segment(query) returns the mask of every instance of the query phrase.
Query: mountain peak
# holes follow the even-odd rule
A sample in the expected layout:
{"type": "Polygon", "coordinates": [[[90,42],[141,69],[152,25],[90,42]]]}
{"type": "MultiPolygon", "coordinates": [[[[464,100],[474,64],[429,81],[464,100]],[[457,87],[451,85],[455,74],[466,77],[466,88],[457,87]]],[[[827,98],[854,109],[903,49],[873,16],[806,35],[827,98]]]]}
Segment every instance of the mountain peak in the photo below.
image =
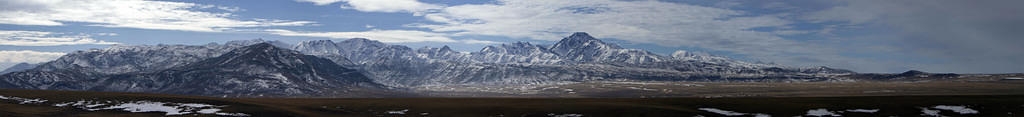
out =
{"type": "Polygon", "coordinates": [[[449,46],[445,45],[439,49],[442,51],[454,51],[452,50],[451,50],[449,46]]]}
{"type": "Polygon", "coordinates": [[[335,43],[331,40],[306,40],[308,41],[304,41],[299,44],[304,43],[335,43]]]}
{"type": "Polygon", "coordinates": [[[352,38],[344,41],[342,42],[355,42],[370,43],[383,43],[375,40],[372,40],[364,38],[352,38]]]}
{"type": "Polygon", "coordinates": [[[283,48],[287,48],[290,47],[290,44],[281,41],[275,40],[270,40],[270,41],[262,39],[263,38],[257,38],[259,39],[245,40],[235,40],[226,42],[225,45],[232,46],[248,46],[261,43],[268,43],[271,45],[283,48]]]}
{"type": "Polygon", "coordinates": [[[333,41],[329,40],[311,40],[307,41],[304,41],[299,43],[292,47],[292,50],[294,50],[302,52],[306,54],[313,55],[322,55],[337,54],[341,51],[333,41]]]}
{"type": "Polygon", "coordinates": [[[587,33],[583,32],[576,32],[574,33],[568,37],[562,40],[564,41],[568,40],[570,41],[583,42],[593,40],[601,41],[593,37],[587,33]]]}
{"type": "Polygon", "coordinates": [[[567,54],[571,51],[578,49],[588,48],[595,49],[623,49],[617,45],[613,44],[607,44],[600,40],[595,38],[584,32],[575,32],[571,36],[564,38],[552,46],[550,50],[563,55],[567,54]]]}
{"type": "Polygon", "coordinates": [[[910,70],[902,73],[899,74],[902,75],[908,75],[906,76],[915,75],[929,74],[927,73],[922,71],[914,70],[910,70]]]}
{"type": "Polygon", "coordinates": [[[231,59],[225,59],[222,61],[217,62],[222,64],[227,63],[235,63],[240,62],[242,63],[258,61],[259,62],[276,62],[282,60],[294,59],[293,57],[297,56],[301,56],[302,54],[296,51],[281,48],[277,47],[272,44],[268,43],[260,43],[256,44],[239,48],[225,54],[218,58],[226,57],[231,59]]]}
{"type": "Polygon", "coordinates": [[[590,37],[592,38],[588,33],[584,32],[575,32],[569,37],[590,37]]]}
{"type": "Polygon", "coordinates": [[[383,47],[387,45],[379,41],[367,39],[365,38],[353,38],[351,39],[350,39],[339,42],[339,45],[352,46],[357,46],[354,48],[361,48],[367,46],[379,47],[383,47]]]}
{"type": "Polygon", "coordinates": [[[268,50],[280,49],[276,47],[269,43],[263,42],[265,43],[259,43],[244,47],[241,49],[249,49],[264,50],[268,50]]]}

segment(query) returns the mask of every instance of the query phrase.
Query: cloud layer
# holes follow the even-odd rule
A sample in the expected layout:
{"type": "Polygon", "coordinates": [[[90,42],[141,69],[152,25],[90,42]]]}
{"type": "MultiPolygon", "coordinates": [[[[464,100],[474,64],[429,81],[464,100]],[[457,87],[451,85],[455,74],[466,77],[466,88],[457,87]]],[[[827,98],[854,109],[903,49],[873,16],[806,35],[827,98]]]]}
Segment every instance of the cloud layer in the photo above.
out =
{"type": "Polygon", "coordinates": [[[379,41],[389,43],[412,42],[457,42],[453,39],[449,38],[446,34],[411,30],[373,30],[361,32],[300,32],[282,29],[269,29],[264,31],[271,34],[286,36],[295,36],[318,37],[341,39],[360,38],[365,38],[379,41]]]}
{"type": "Polygon", "coordinates": [[[416,0],[296,0],[302,2],[309,2],[313,3],[317,5],[327,5],[339,2],[345,2],[339,7],[346,9],[352,9],[365,12],[399,12],[420,13],[428,11],[434,9],[438,9],[442,7],[442,6],[434,4],[423,3],[416,0]]]}
{"type": "Polygon", "coordinates": [[[52,52],[44,52],[25,50],[12,51],[6,50],[0,50],[0,55],[5,55],[0,57],[0,63],[35,63],[46,62],[57,58],[64,55],[66,53],[52,52]]]}
{"type": "MultiPolygon", "coordinates": [[[[92,44],[106,45],[115,44],[120,44],[116,42],[109,42],[100,40],[92,39],[92,35],[88,34],[74,34],[70,35],[61,33],[47,32],[36,31],[0,30],[0,45],[23,46],[48,46],[69,45],[92,44]]],[[[94,35],[105,36],[109,36],[116,35],[116,33],[100,33],[94,35]]]]}
{"type": "Polygon", "coordinates": [[[77,22],[92,23],[91,26],[147,29],[210,32],[218,32],[238,28],[276,26],[301,26],[314,24],[310,21],[295,21],[268,19],[241,20],[230,18],[234,15],[230,13],[221,13],[198,11],[202,9],[215,8],[231,12],[241,10],[233,7],[213,6],[179,2],[135,0],[5,0],[0,2],[0,24],[31,25],[57,26],[66,24],[61,22],[77,22]]]}

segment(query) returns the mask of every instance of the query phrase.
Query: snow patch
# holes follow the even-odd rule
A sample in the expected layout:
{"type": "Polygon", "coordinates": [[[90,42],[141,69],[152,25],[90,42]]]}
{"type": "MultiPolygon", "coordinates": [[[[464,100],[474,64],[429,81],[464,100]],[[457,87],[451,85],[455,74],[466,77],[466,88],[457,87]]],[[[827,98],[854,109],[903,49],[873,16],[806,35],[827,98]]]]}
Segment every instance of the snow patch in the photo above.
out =
{"type": "Polygon", "coordinates": [[[705,111],[719,114],[729,116],[739,116],[746,115],[746,113],[742,113],[731,111],[724,110],[713,108],[698,108],[698,110],[702,110],[705,111]]]}
{"type": "Polygon", "coordinates": [[[209,108],[211,109],[202,109],[198,111],[197,112],[197,113],[206,114],[212,114],[216,113],[222,109],[213,108],[209,108]]]}
{"type": "Polygon", "coordinates": [[[943,105],[939,105],[932,108],[943,110],[948,110],[956,112],[960,114],[975,114],[980,113],[976,110],[975,110],[968,108],[965,106],[953,106],[943,105]]]}
{"type": "Polygon", "coordinates": [[[131,112],[162,112],[166,115],[180,115],[196,113],[201,114],[212,114],[224,116],[249,116],[248,114],[240,113],[223,113],[219,107],[226,107],[224,106],[217,106],[208,104],[192,103],[172,103],[166,102],[144,101],[95,101],[79,100],[81,101],[59,103],[52,105],[58,107],[74,107],[90,111],[105,110],[119,110],[131,112]]]}
{"type": "Polygon", "coordinates": [[[192,112],[184,112],[184,110],[169,106],[165,106],[166,103],[160,102],[138,101],[140,102],[126,103],[125,103],[104,108],[101,109],[103,110],[107,110],[120,109],[124,111],[135,112],[163,112],[167,113],[164,115],[179,115],[188,114],[192,112]]]}
{"type": "Polygon", "coordinates": [[[852,112],[867,113],[874,113],[880,111],[880,109],[847,109],[849,110],[845,110],[845,112],[852,112]]]}
{"type": "Polygon", "coordinates": [[[583,117],[583,115],[581,114],[560,114],[548,113],[550,114],[546,114],[550,117],[583,117]]]}
{"type": "Polygon", "coordinates": [[[816,116],[820,117],[825,116],[841,116],[831,111],[827,111],[829,110],[823,108],[819,109],[811,110],[807,111],[806,115],[809,116],[816,116]]]}
{"type": "Polygon", "coordinates": [[[20,102],[18,103],[21,104],[31,104],[42,103],[47,101],[49,100],[39,99],[38,98],[34,99],[25,98],[10,96],[6,96],[0,95],[0,99],[7,100],[11,100],[20,102]]]}
{"type": "Polygon", "coordinates": [[[405,113],[409,111],[409,109],[403,109],[405,110],[400,110],[386,111],[387,114],[393,114],[402,115],[407,114],[405,113]]]}
{"type": "Polygon", "coordinates": [[[943,117],[940,113],[939,115],[940,110],[931,110],[927,108],[920,108],[922,113],[921,115],[926,116],[939,117],[943,117]]]}
{"type": "Polygon", "coordinates": [[[1016,77],[1005,77],[1007,78],[1003,78],[1003,80],[1024,80],[1024,78],[1016,77]]]}

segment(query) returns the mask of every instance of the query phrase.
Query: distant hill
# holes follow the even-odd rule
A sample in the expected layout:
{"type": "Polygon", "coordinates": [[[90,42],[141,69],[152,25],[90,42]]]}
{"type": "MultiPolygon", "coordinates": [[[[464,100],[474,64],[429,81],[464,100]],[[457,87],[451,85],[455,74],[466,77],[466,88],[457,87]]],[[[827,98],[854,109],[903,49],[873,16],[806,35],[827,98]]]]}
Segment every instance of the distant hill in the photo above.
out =
{"type": "Polygon", "coordinates": [[[0,71],[0,74],[5,74],[7,73],[21,71],[34,68],[37,66],[38,66],[38,64],[20,63],[15,65],[5,69],[6,70],[0,71]]]}

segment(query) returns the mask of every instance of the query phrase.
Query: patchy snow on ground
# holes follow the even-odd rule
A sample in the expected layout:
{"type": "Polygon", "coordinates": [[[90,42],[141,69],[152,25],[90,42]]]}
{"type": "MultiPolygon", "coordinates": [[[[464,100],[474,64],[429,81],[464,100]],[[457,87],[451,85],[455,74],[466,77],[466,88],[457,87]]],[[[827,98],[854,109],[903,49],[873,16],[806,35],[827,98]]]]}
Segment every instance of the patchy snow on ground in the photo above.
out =
{"type": "Polygon", "coordinates": [[[212,114],[216,113],[222,109],[212,108],[208,108],[210,109],[202,109],[198,111],[197,112],[197,113],[206,114],[212,114]]]}
{"type": "Polygon", "coordinates": [[[921,115],[925,116],[940,117],[944,117],[940,114],[940,110],[933,110],[926,108],[920,108],[922,113],[921,115]]]}
{"type": "Polygon", "coordinates": [[[867,113],[874,113],[880,111],[880,109],[847,109],[849,110],[845,110],[845,112],[852,112],[867,113]]]}
{"type": "Polygon", "coordinates": [[[7,100],[11,100],[18,101],[20,105],[21,104],[31,104],[42,103],[47,101],[49,100],[38,99],[20,98],[22,97],[6,96],[0,95],[0,99],[7,100]]]}
{"type": "Polygon", "coordinates": [[[955,112],[961,114],[975,114],[980,113],[976,110],[975,110],[968,108],[965,106],[955,106],[941,105],[937,105],[939,106],[935,106],[932,108],[943,110],[947,110],[955,112]]]}
{"type": "Polygon", "coordinates": [[[583,117],[583,115],[581,114],[559,114],[549,113],[548,116],[551,117],[583,117]]]}
{"type": "Polygon", "coordinates": [[[250,115],[242,113],[224,113],[218,112],[220,113],[215,113],[215,115],[226,116],[250,116],[250,115]]]}
{"type": "Polygon", "coordinates": [[[831,111],[827,111],[829,110],[822,108],[820,109],[808,110],[806,114],[808,116],[815,116],[819,117],[826,116],[841,116],[831,111]]]}
{"type": "Polygon", "coordinates": [[[165,112],[165,115],[180,115],[192,113],[193,112],[188,112],[182,109],[179,109],[175,107],[169,106],[165,106],[166,103],[160,102],[138,101],[136,102],[124,103],[107,107],[101,110],[110,110],[119,109],[124,111],[133,112],[165,112]]]}
{"type": "Polygon", "coordinates": [[[219,107],[226,107],[224,106],[217,106],[208,104],[192,103],[173,103],[149,101],[93,101],[81,100],[79,101],[59,103],[53,104],[53,106],[60,107],[74,107],[90,111],[105,110],[119,110],[131,112],[163,112],[167,115],[182,115],[195,113],[202,114],[214,114],[224,116],[250,116],[243,113],[223,113],[219,107]]]}
{"type": "Polygon", "coordinates": [[[731,111],[724,110],[713,108],[698,108],[698,110],[702,110],[705,111],[719,114],[729,116],[739,116],[746,115],[746,113],[742,113],[731,111]]]}
{"type": "Polygon", "coordinates": [[[407,114],[405,113],[409,111],[409,109],[403,109],[405,110],[400,110],[386,111],[387,114],[395,114],[402,115],[407,114]]]}

